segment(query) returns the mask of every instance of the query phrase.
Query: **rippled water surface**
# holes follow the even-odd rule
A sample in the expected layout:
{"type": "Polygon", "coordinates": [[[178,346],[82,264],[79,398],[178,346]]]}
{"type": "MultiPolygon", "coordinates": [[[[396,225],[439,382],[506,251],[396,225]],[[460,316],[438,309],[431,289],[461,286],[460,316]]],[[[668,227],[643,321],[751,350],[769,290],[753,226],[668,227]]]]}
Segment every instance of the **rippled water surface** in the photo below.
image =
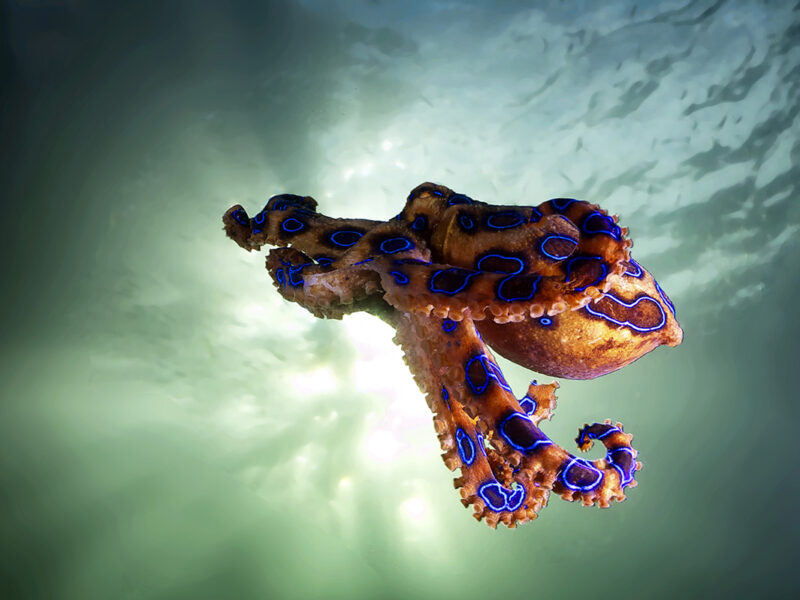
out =
{"type": "MultiPolygon", "coordinates": [[[[790,2],[676,1],[652,2],[132,2],[7,0],[3,5],[2,167],[3,188],[0,446],[0,576],[11,598],[568,598],[783,597],[789,592],[798,536],[795,378],[800,360],[797,296],[800,285],[800,6],[790,2]],[[427,408],[384,324],[363,314],[324,322],[278,297],[263,268],[263,253],[244,253],[221,232],[221,214],[234,202],[256,211],[270,195],[285,192],[314,195],[326,214],[384,219],[397,213],[411,187],[429,179],[489,202],[532,205],[558,195],[592,200],[618,214],[635,241],[634,255],[654,273],[675,302],[686,339],[677,349],[660,349],[619,372],[588,382],[561,382],[558,412],[544,430],[567,448],[581,424],[611,417],[634,433],[644,468],[627,501],[608,510],[583,508],[554,498],[537,520],[516,530],[490,530],[462,507],[442,460],[427,408]]],[[[532,374],[503,362],[509,381],[521,393],[532,374]]]]}

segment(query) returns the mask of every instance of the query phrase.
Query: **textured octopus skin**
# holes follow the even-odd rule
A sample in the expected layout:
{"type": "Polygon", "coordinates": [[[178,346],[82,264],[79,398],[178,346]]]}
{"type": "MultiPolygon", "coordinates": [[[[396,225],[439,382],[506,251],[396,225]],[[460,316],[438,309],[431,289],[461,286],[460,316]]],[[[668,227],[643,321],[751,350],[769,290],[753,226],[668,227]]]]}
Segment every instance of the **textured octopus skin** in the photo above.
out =
{"type": "Polygon", "coordinates": [[[580,450],[588,450],[596,439],[606,447],[605,458],[591,461],[574,456],[550,440],[538,426],[553,415],[557,384],[532,384],[520,400],[514,396],[489,348],[529,369],[559,378],[588,379],[619,369],[662,344],[677,346],[683,335],[670,300],[652,276],[631,257],[628,231],[596,204],[564,198],[550,200],[537,206],[492,206],[435,184],[425,183],[412,190],[401,213],[389,221],[329,218],[317,212],[314,198],[287,194],[272,197],[263,210],[251,218],[239,204],[231,207],[222,218],[227,235],[247,251],[273,244],[265,264],[280,294],[321,318],[338,318],[356,311],[368,311],[394,326],[407,363],[431,410],[447,468],[461,471],[455,482],[465,506],[472,506],[477,519],[508,526],[534,519],[553,491],[565,499],[603,507],[625,499],[624,488],[636,486],[637,454],[621,424],[607,421],[584,426],[575,438],[580,450]]]}

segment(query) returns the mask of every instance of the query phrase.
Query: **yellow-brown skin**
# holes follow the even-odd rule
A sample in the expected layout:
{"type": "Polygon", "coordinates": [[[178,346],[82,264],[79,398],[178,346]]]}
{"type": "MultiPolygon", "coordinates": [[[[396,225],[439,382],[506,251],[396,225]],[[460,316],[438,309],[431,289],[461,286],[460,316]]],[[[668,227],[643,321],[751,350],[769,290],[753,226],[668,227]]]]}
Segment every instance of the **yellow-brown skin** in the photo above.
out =
{"type": "Polygon", "coordinates": [[[662,344],[678,345],[683,337],[669,300],[649,273],[631,259],[626,229],[596,205],[569,199],[555,199],[536,206],[494,206],[472,200],[445,187],[427,183],[415,188],[399,216],[387,222],[330,218],[317,213],[314,198],[286,195],[273,197],[263,211],[251,220],[238,204],[227,211],[223,219],[228,235],[248,251],[269,244],[282,246],[270,252],[266,265],[280,293],[320,317],[341,318],[342,314],[363,310],[379,316],[395,327],[408,364],[427,399],[448,468],[462,470],[455,482],[465,505],[473,505],[476,518],[511,526],[534,518],[552,489],[566,499],[603,507],[625,498],[624,487],[637,485],[632,476],[641,466],[621,424],[608,421],[583,427],[576,441],[582,451],[599,439],[608,450],[604,460],[582,461],[551,441],[537,427],[554,410],[556,384],[532,385],[524,398],[515,399],[486,344],[507,358],[543,374],[585,380],[616,370],[662,344]]]}

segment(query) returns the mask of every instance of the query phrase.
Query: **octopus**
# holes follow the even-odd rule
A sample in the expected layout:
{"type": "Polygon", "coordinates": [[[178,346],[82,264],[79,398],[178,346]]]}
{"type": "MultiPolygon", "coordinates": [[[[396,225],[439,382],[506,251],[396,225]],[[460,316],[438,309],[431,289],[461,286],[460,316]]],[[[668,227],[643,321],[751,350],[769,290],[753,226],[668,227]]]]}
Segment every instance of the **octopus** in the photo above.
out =
{"type": "Polygon", "coordinates": [[[365,310],[394,326],[405,360],[430,407],[446,467],[460,474],[453,481],[464,505],[495,529],[499,522],[509,527],[534,519],[553,491],[566,500],[603,507],[625,499],[625,488],[633,487],[641,464],[621,423],[607,420],[580,428],[575,442],[585,452],[598,440],[606,451],[603,459],[590,460],[574,455],[552,441],[539,426],[554,413],[558,383],[531,384],[525,395],[517,399],[500,369],[492,350],[513,362],[547,376],[570,379],[590,379],[615,371],[663,344],[676,347],[683,337],[672,302],[650,273],[631,257],[628,229],[594,203],[559,197],[535,206],[489,205],[437,184],[424,183],[412,190],[401,213],[387,221],[332,218],[319,213],[313,197],[285,194],[272,197],[252,219],[240,205],[233,206],[222,217],[226,234],[248,252],[272,244],[265,265],[279,294],[321,318],[340,319],[346,314],[365,310]]]}

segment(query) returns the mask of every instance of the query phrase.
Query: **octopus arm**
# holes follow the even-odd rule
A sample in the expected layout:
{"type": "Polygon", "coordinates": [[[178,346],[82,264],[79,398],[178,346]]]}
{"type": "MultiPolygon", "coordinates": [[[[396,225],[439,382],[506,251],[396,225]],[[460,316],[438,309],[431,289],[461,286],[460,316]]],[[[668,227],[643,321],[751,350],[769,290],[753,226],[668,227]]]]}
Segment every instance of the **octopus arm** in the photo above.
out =
{"type": "Polygon", "coordinates": [[[600,440],[608,448],[604,459],[590,461],[578,458],[552,442],[537,426],[538,421],[549,417],[555,404],[554,386],[531,386],[522,401],[516,399],[490,352],[480,338],[471,320],[435,319],[409,311],[398,318],[396,340],[404,350],[407,362],[435,414],[434,421],[448,468],[461,468],[461,476],[454,481],[464,504],[473,506],[475,517],[494,527],[500,522],[512,528],[518,523],[533,519],[546,502],[551,489],[567,500],[608,507],[611,501],[625,499],[624,487],[635,485],[634,473],[640,467],[631,444],[632,436],[623,432],[621,425],[608,422],[586,426],[579,433],[579,446],[587,450],[593,440],[600,440]],[[536,407],[527,401],[536,398],[536,407]]]}

